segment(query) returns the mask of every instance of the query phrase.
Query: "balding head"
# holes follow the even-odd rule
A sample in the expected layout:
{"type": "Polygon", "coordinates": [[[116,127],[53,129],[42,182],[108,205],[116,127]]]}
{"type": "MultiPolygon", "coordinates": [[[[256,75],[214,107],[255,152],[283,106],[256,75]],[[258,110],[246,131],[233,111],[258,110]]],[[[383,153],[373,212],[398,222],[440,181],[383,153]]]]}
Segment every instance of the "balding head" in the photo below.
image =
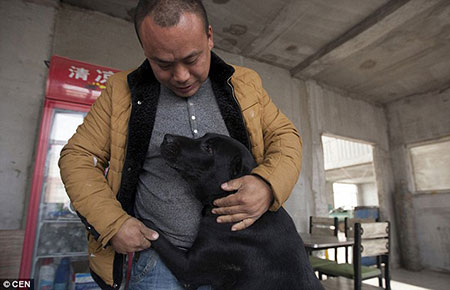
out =
{"type": "Polygon", "coordinates": [[[142,45],[140,34],[140,27],[143,21],[146,16],[151,16],[154,22],[161,27],[169,27],[177,25],[180,20],[181,15],[184,13],[193,13],[200,17],[203,22],[206,34],[208,34],[209,26],[206,11],[201,0],[140,0],[137,5],[134,20],[135,29],[139,40],[142,45]]]}

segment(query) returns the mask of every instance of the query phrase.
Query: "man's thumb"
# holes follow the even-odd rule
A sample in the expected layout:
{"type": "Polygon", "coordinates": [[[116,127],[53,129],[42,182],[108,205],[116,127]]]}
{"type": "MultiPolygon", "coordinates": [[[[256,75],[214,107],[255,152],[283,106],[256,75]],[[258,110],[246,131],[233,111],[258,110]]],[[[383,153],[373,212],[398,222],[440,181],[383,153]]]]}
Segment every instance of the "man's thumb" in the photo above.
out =
{"type": "Polygon", "coordinates": [[[159,235],[157,232],[151,229],[146,227],[147,226],[143,226],[141,230],[142,234],[149,240],[153,241],[158,239],[159,235]]]}
{"type": "Polygon", "coordinates": [[[221,187],[223,190],[228,191],[238,190],[240,188],[241,184],[239,181],[239,179],[234,179],[232,180],[231,180],[222,184],[221,187]]]}

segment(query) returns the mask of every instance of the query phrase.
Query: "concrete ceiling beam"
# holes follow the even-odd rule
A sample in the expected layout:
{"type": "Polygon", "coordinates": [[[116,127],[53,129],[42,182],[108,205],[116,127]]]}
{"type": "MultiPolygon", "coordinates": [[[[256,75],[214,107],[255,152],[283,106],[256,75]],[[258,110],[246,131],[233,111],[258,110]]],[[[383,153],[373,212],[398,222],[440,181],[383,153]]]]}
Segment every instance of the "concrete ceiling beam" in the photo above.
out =
{"type": "Polygon", "coordinates": [[[264,28],[250,45],[246,48],[241,51],[242,55],[252,57],[256,56],[260,53],[266,48],[273,42],[277,40],[280,35],[298,22],[301,17],[308,11],[313,3],[308,1],[303,1],[293,0],[284,5],[284,6],[276,15],[276,17],[266,23],[264,28]]]}
{"type": "Polygon", "coordinates": [[[290,70],[291,75],[298,77],[311,78],[324,70],[355,53],[368,46],[406,22],[430,8],[438,4],[442,0],[392,0],[382,6],[362,21],[334,40],[325,45],[315,53],[290,70]]]}

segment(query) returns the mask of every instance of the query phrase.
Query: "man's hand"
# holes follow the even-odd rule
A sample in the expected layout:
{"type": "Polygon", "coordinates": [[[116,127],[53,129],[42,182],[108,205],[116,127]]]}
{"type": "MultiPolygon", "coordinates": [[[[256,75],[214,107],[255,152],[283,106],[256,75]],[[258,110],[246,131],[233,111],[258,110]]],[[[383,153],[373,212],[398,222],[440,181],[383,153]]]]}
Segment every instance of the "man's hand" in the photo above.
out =
{"type": "Polygon", "coordinates": [[[151,241],[156,240],[159,236],[157,232],[146,227],[142,222],[135,218],[131,217],[125,221],[119,230],[111,239],[111,243],[116,252],[123,254],[139,251],[149,248],[151,245],[151,241]]]}
{"type": "Polygon", "coordinates": [[[214,201],[214,205],[218,207],[211,210],[215,214],[223,215],[217,218],[217,223],[222,223],[239,222],[232,226],[232,231],[242,230],[250,226],[268,210],[273,201],[273,195],[272,190],[268,184],[258,177],[251,175],[247,175],[240,178],[234,179],[222,184],[222,189],[226,191],[232,191],[237,190],[237,192],[226,197],[214,201]]]}

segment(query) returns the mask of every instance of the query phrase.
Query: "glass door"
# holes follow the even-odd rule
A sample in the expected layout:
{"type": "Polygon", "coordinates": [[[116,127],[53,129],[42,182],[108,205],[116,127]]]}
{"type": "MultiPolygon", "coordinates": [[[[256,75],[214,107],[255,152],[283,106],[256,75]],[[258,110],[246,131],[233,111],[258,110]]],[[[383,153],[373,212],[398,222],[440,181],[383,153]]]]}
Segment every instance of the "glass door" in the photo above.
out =
{"type": "Polygon", "coordinates": [[[82,123],[85,113],[83,112],[58,109],[54,109],[48,144],[43,176],[41,200],[39,210],[39,221],[36,230],[36,240],[34,252],[33,263],[34,272],[32,275],[37,281],[39,277],[39,269],[42,264],[52,262],[56,268],[61,262],[63,257],[67,257],[71,261],[80,260],[81,257],[87,256],[87,244],[84,227],[70,205],[70,201],[60,177],[58,163],[61,150],[68,140],[75,132],[77,127],[82,123]]]}
{"type": "Polygon", "coordinates": [[[65,285],[63,289],[68,289],[74,273],[89,273],[87,258],[87,243],[84,226],[72,208],[60,176],[58,162],[61,150],[82,122],[89,106],[47,100],[45,104],[38,145],[29,206],[20,274],[22,278],[35,278],[35,288],[41,289],[46,282],[52,289],[57,280],[65,285]],[[58,273],[64,273],[64,277],[57,277],[58,273]]]}

